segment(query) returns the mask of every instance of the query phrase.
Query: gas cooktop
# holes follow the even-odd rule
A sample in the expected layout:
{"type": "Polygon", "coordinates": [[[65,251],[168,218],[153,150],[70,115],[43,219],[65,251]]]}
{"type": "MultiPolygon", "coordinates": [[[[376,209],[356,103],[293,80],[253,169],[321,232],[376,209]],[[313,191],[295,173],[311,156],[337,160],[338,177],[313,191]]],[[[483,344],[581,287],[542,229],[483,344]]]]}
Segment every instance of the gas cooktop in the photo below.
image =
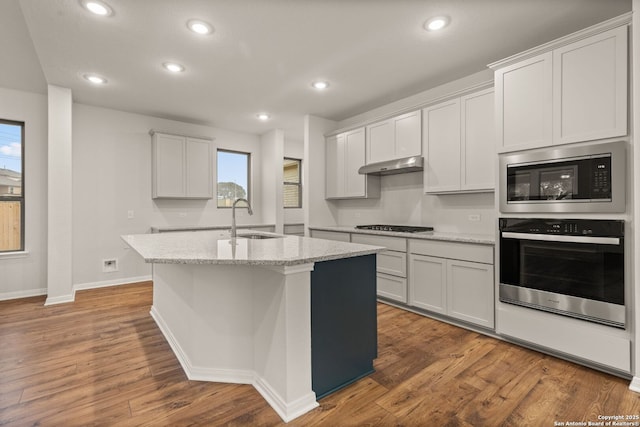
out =
{"type": "Polygon", "coordinates": [[[359,225],[355,227],[356,229],[371,230],[381,231],[400,232],[413,233],[434,231],[433,227],[414,226],[394,225],[389,225],[375,224],[373,225],[359,225]]]}

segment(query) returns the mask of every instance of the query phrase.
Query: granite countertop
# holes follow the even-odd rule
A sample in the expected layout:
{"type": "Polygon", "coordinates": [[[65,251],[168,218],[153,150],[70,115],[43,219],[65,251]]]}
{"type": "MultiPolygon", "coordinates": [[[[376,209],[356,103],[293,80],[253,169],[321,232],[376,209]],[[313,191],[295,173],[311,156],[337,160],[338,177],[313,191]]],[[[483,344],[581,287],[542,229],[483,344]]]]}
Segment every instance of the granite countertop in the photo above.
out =
{"type": "Polygon", "coordinates": [[[491,234],[456,233],[432,231],[434,232],[420,232],[416,233],[396,232],[356,229],[355,226],[314,226],[309,228],[310,230],[329,231],[376,235],[429,240],[435,240],[455,242],[492,245],[495,245],[495,236],[491,234]]]}
{"type": "Polygon", "coordinates": [[[285,236],[264,232],[239,231],[234,243],[228,231],[213,230],[215,231],[197,231],[148,234],[125,235],[121,238],[142,256],[147,263],[198,264],[255,265],[274,265],[287,266],[373,254],[384,251],[384,247],[341,242],[295,236],[285,236]],[[256,234],[277,237],[266,239],[258,239],[240,238],[247,234],[256,234]]]}

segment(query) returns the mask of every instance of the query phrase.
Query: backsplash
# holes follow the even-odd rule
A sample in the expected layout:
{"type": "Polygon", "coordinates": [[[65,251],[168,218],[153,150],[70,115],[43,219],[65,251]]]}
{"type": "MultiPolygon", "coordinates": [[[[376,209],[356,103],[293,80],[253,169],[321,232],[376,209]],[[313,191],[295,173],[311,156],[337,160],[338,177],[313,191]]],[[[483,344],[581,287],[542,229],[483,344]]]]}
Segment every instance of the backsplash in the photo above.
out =
{"type": "Polygon", "coordinates": [[[338,213],[338,225],[351,225],[375,223],[400,224],[432,226],[438,231],[449,232],[494,234],[496,219],[494,204],[494,193],[482,193],[439,195],[426,195],[423,191],[423,172],[410,173],[381,177],[381,195],[379,199],[357,199],[333,201],[338,213]]]}

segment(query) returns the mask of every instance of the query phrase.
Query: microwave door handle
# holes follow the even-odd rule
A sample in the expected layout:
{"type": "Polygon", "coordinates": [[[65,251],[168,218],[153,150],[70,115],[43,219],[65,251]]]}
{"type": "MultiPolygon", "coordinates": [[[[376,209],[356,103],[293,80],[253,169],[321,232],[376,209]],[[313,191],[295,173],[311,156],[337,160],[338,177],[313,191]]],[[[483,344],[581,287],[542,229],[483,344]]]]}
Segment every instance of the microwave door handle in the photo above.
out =
{"type": "Polygon", "coordinates": [[[502,232],[501,234],[503,238],[511,238],[527,240],[547,241],[554,242],[586,243],[612,245],[620,245],[620,239],[615,237],[605,237],[583,236],[554,235],[544,234],[535,234],[511,232],[502,232]]]}

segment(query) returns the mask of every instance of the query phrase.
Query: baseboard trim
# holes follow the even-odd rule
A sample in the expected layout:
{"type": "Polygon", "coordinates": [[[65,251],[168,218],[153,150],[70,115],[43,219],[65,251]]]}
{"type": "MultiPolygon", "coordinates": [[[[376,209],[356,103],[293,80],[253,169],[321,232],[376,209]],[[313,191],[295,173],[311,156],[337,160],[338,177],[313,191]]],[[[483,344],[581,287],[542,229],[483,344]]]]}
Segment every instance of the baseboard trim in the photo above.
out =
{"type": "Polygon", "coordinates": [[[35,289],[19,291],[8,292],[0,293],[0,301],[16,299],[32,297],[37,296],[47,295],[47,288],[38,288],[40,289],[35,289]]]}
{"type": "Polygon", "coordinates": [[[635,392],[640,393],[640,377],[634,376],[629,386],[629,388],[630,390],[635,392]]]}
{"type": "Polygon", "coordinates": [[[316,396],[313,391],[306,395],[294,401],[287,404],[281,397],[263,378],[257,376],[253,386],[281,418],[284,422],[288,422],[306,413],[319,406],[319,404],[316,400],[316,396]]]}
{"type": "Polygon", "coordinates": [[[94,289],[113,286],[117,286],[135,283],[139,282],[152,281],[152,275],[146,275],[144,276],[130,277],[113,280],[109,280],[76,284],[73,285],[74,291],[83,290],[94,289]]]}
{"type": "Polygon", "coordinates": [[[158,326],[174,353],[189,380],[229,383],[246,384],[254,385],[254,387],[281,418],[284,422],[288,422],[319,406],[316,400],[316,396],[313,391],[295,401],[288,403],[261,377],[254,370],[240,370],[205,368],[194,366],[175,338],[170,329],[156,308],[152,305],[150,314],[158,326]]]}
{"type": "MultiPolygon", "coordinates": [[[[65,303],[74,302],[76,291],[94,289],[113,286],[125,285],[142,282],[151,281],[153,276],[147,275],[145,276],[132,277],[119,279],[115,281],[103,281],[78,284],[73,285],[72,290],[72,294],[55,297],[49,297],[46,299],[45,306],[65,303]]],[[[40,296],[48,294],[48,288],[39,288],[29,290],[6,292],[0,293],[0,301],[2,301],[40,296]]]]}
{"type": "Polygon", "coordinates": [[[46,302],[45,300],[44,306],[57,305],[57,304],[70,303],[74,302],[75,298],[75,291],[73,291],[72,294],[64,295],[56,297],[47,297],[46,302]]]}

